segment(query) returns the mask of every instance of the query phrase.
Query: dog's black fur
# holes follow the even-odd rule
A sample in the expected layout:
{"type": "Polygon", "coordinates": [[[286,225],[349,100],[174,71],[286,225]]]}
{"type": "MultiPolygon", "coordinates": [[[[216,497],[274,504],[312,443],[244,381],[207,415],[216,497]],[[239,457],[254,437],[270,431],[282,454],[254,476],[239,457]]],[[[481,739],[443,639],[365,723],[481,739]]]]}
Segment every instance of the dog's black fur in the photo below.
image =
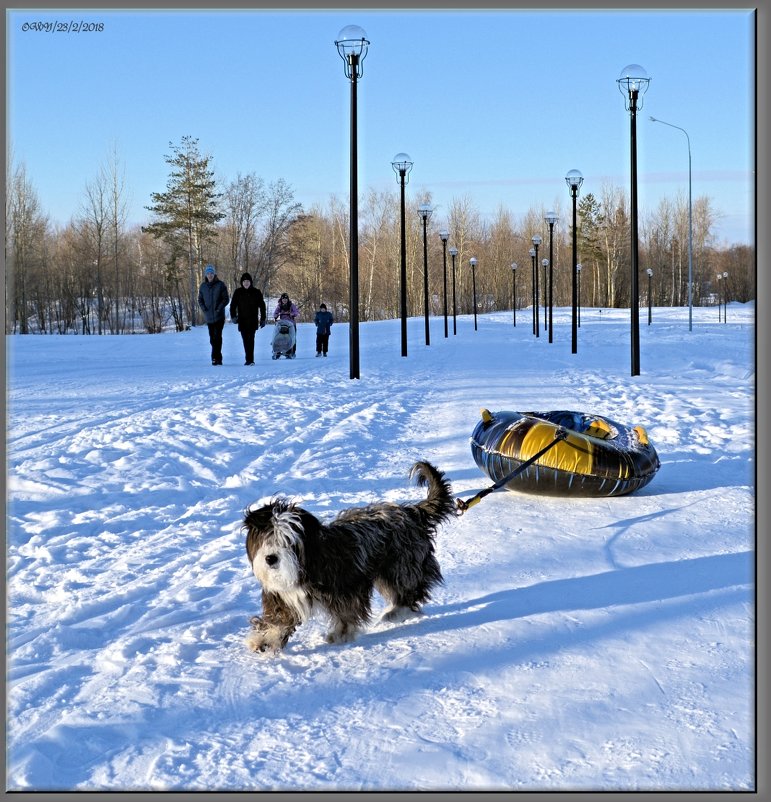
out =
{"type": "Polygon", "coordinates": [[[258,509],[247,511],[244,520],[247,555],[255,575],[262,585],[262,615],[251,618],[252,628],[246,643],[255,651],[277,651],[283,648],[294,631],[318,609],[326,612],[332,619],[332,628],[327,637],[329,643],[352,641],[358,629],[369,621],[373,589],[377,589],[391,605],[382,620],[398,621],[420,612],[421,605],[430,599],[430,590],[444,581],[434,553],[434,536],[439,525],[456,514],[451,488],[443,473],[426,461],[413,465],[410,476],[416,476],[419,485],[428,485],[427,499],[415,504],[381,503],[345,510],[329,524],[324,524],[309,512],[283,499],[278,499],[258,509]]]}

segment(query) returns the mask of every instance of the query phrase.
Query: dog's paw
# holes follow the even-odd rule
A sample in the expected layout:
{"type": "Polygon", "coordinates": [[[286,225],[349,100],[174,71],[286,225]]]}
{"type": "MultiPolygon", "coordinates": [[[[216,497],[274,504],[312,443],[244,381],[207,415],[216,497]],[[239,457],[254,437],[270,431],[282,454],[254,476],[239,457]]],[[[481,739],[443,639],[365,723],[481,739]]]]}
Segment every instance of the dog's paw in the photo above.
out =
{"type": "Polygon", "coordinates": [[[413,610],[412,608],[404,606],[394,606],[385,611],[381,617],[381,622],[390,623],[401,623],[412,618],[420,617],[424,615],[421,610],[413,610]]]}
{"type": "Polygon", "coordinates": [[[354,627],[343,625],[337,625],[326,634],[326,642],[330,644],[340,644],[353,642],[358,634],[358,630],[354,627]]]}
{"type": "Polygon", "coordinates": [[[266,627],[262,621],[259,625],[255,625],[256,628],[247,634],[245,641],[246,646],[253,652],[273,654],[280,652],[285,644],[287,639],[281,631],[276,628],[266,627]]]}

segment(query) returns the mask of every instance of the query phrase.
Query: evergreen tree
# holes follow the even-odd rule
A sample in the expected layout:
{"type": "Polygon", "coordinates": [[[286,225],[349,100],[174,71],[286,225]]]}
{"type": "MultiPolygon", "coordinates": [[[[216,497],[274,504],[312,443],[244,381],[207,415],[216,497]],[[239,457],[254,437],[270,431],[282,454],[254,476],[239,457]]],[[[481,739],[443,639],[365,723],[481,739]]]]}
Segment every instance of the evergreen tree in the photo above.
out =
{"type": "Polygon", "coordinates": [[[145,207],[156,216],[156,220],[143,230],[157,238],[161,238],[170,245],[173,253],[185,252],[188,257],[190,292],[189,320],[192,326],[196,325],[198,308],[197,303],[198,278],[201,274],[204,249],[217,235],[217,222],[225,216],[219,209],[220,193],[215,192],[214,173],[210,166],[211,156],[202,156],[198,147],[198,139],[183,135],[180,145],[169,144],[173,154],[164,157],[171,168],[165,193],[152,193],[152,205],[145,207]]]}

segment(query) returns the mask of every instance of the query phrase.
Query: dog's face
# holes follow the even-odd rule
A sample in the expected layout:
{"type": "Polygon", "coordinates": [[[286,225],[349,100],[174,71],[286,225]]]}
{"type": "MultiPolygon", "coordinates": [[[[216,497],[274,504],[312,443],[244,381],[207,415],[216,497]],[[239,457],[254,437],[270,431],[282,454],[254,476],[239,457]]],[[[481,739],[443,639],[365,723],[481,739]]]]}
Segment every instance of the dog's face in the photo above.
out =
{"type": "Polygon", "coordinates": [[[245,515],[244,526],[247,532],[246,541],[246,549],[253,573],[266,591],[283,595],[297,590],[302,582],[303,574],[303,547],[301,515],[289,502],[279,500],[255,510],[251,510],[245,515]]]}

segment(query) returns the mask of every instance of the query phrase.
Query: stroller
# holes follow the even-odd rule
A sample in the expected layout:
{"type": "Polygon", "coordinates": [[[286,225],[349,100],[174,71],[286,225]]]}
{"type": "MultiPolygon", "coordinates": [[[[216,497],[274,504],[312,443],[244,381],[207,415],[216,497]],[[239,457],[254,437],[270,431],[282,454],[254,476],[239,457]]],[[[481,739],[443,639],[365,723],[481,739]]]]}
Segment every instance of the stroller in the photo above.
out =
{"type": "Polygon", "coordinates": [[[290,359],[295,358],[296,346],[296,329],[294,323],[290,320],[286,320],[278,319],[275,324],[275,328],[272,339],[272,357],[274,360],[278,359],[283,355],[290,359]]]}

